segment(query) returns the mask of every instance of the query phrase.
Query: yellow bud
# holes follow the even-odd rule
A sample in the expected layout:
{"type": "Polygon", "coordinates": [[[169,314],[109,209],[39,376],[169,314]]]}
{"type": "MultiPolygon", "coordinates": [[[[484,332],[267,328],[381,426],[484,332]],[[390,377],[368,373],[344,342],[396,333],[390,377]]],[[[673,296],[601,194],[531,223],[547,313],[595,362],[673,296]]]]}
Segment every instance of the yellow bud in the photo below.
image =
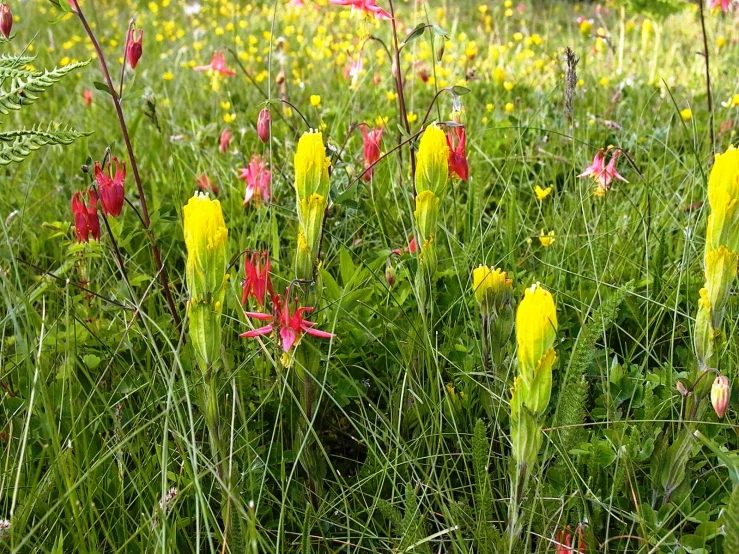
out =
{"type": "Polygon", "coordinates": [[[516,333],[518,349],[518,357],[521,375],[526,379],[533,378],[533,374],[543,356],[553,347],[558,327],[555,304],[552,295],[537,283],[526,290],[516,314],[516,333]]]}
{"type": "Polygon", "coordinates": [[[318,194],[327,199],[329,192],[329,178],[328,169],[331,161],[326,157],[326,152],[322,137],[322,133],[317,131],[309,131],[302,135],[299,141],[294,159],[295,173],[295,185],[298,201],[306,199],[313,194],[318,194]]]}

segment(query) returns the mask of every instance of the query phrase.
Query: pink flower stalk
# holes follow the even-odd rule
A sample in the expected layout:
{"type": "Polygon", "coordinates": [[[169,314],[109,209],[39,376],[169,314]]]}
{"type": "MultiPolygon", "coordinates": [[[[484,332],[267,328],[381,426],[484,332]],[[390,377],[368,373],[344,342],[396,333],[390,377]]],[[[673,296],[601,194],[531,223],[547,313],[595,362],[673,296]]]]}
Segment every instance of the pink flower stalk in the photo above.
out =
{"type": "Polygon", "coordinates": [[[309,307],[300,307],[297,298],[295,302],[295,309],[290,311],[290,292],[288,287],[285,292],[284,302],[279,295],[275,297],[273,308],[273,314],[268,314],[256,312],[246,312],[247,316],[255,319],[270,322],[263,327],[240,334],[241,337],[248,338],[270,335],[275,331],[279,331],[283,352],[289,352],[294,345],[298,343],[304,333],[319,338],[326,339],[335,338],[334,334],[314,329],[315,324],[303,318],[303,314],[312,312],[315,308],[309,307]]]}
{"type": "Polygon", "coordinates": [[[709,5],[710,9],[715,9],[719,8],[726,13],[729,9],[732,0],[709,0],[709,5]]]}
{"type": "Polygon", "coordinates": [[[232,138],[232,131],[228,128],[224,128],[221,133],[219,139],[219,149],[222,154],[226,153],[230,145],[232,138]]]}
{"type": "Polygon", "coordinates": [[[209,64],[202,66],[198,66],[193,69],[196,71],[207,71],[228,76],[235,76],[236,72],[227,68],[225,57],[223,53],[219,51],[214,51],[209,64]]]}
{"type": "Polygon", "coordinates": [[[364,166],[366,171],[363,176],[364,181],[369,181],[372,177],[374,173],[374,169],[373,165],[381,158],[381,142],[384,131],[383,127],[367,130],[367,125],[363,124],[361,128],[363,139],[363,144],[364,166]]]}
{"type": "Polygon", "coordinates": [[[218,196],[219,192],[219,188],[217,184],[212,183],[208,176],[204,173],[199,175],[196,181],[197,186],[204,192],[212,193],[214,196],[218,196]]]}
{"type": "Polygon", "coordinates": [[[245,196],[243,204],[247,205],[253,198],[258,205],[260,198],[267,204],[271,197],[270,182],[271,184],[271,173],[267,168],[267,164],[261,156],[255,154],[247,167],[241,169],[240,178],[244,179],[246,185],[245,196]]]}
{"type": "Polygon", "coordinates": [[[259,138],[263,143],[268,143],[270,135],[271,119],[271,114],[268,108],[263,108],[259,113],[257,121],[257,134],[259,138]]]}
{"type": "Polygon", "coordinates": [[[579,177],[590,177],[595,181],[596,185],[595,194],[602,197],[609,190],[614,179],[628,183],[628,181],[619,174],[615,166],[621,151],[616,151],[611,157],[610,161],[606,165],[605,160],[607,153],[605,149],[599,149],[592,162],[579,177]]]}
{"type": "Polygon", "coordinates": [[[73,214],[76,236],[78,242],[89,242],[90,238],[96,240],[100,240],[100,226],[97,214],[97,208],[98,198],[93,188],[87,190],[88,199],[86,203],[81,192],[76,192],[73,196],[71,202],[71,207],[73,214]]]}
{"type": "Polygon", "coordinates": [[[126,57],[131,68],[135,69],[143,52],[143,48],[142,44],[143,40],[144,30],[139,30],[137,35],[135,29],[131,28],[128,32],[126,50],[126,57]]]}
{"type": "Polygon", "coordinates": [[[94,167],[94,177],[97,182],[101,205],[104,213],[113,217],[117,217],[120,215],[124,201],[124,185],[126,174],[126,170],[125,163],[122,163],[114,156],[103,171],[100,162],[95,162],[94,167]],[[115,168],[115,173],[111,177],[111,169],[115,168]]]}
{"type": "Polygon", "coordinates": [[[271,262],[267,251],[257,251],[252,253],[244,258],[244,270],[245,276],[242,286],[242,305],[246,306],[249,297],[253,297],[260,308],[264,308],[267,291],[274,302],[275,297],[270,277],[271,262]]]}
{"type": "Polygon", "coordinates": [[[469,171],[468,162],[466,156],[466,131],[464,126],[457,126],[447,132],[447,141],[449,148],[449,170],[457,175],[461,180],[467,182],[469,175],[469,171]]]}
{"type": "Polygon", "coordinates": [[[342,6],[351,6],[354,10],[373,15],[376,19],[390,20],[392,19],[391,15],[387,11],[376,5],[376,0],[329,0],[331,4],[342,6]]]}

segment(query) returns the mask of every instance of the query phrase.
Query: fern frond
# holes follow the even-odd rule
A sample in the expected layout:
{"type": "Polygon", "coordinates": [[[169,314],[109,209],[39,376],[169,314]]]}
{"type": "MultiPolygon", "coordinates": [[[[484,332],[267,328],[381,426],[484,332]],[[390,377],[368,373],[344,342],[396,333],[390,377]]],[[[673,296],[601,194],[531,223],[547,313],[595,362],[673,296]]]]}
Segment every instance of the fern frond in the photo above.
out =
{"type": "Polygon", "coordinates": [[[45,145],[67,145],[80,138],[90,134],[71,129],[54,130],[50,127],[45,130],[38,127],[28,129],[0,132],[0,165],[6,165],[23,161],[30,153],[45,145]]]}
{"type": "Polygon", "coordinates": [[[725,536],[724,541],[724,552],[739,552],[739,485],[735,485],[729,502],[723,513],[723,517],[724,523],[723,527],[725,536]]]}
{"type": "Polygon", "coordinates": [[[595,359],[595,350],[596,342],[603,332],[611,326],[617,315],[620,306],[631,285],[628,284],[618,290],[609,298],[604,301],[593,313],[591,321],[585,324],[582,328],[570,359],[570,363],[560,388],[560,394],[558,406],[554,420],[554,425],[561,428],[560,435],[562,447],[564,451],[570,450],[574,444],[579,429],[578,425],[584,421],[587,386],[584,375],[595,359]]]}
{"type": "Polygon", "coordinates": [[[7,68],[11,82],[9,87],[0,87],[0,114],[5,115],[14,110],[19,110],[24,106],[29,105],[39,98],[39,95],[55,84],[65,76],[78,68],[86,66],[91,60],[78,62],[61,67],[56,67],[50,70],[39,70],[29,71],[19,67],[7,68]]]}
{"type": "Polygon", "coordinates": [[[14,76],[29,75],[33,73],[33,71],[25,67],[36,59],[32,56],[17,56],[4,54],[0,56],[0,78],[4,79],[9,78],[13,78],[14,76]]]}

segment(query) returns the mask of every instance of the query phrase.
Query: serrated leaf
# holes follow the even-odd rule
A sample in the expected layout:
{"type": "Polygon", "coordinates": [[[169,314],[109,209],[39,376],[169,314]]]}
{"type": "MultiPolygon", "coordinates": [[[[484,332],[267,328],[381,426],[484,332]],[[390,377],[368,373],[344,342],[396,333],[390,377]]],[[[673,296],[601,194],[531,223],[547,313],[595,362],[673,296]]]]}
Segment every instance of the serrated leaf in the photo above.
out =
{"type": "Polygon", "coordinates": [[[78,139],[91,133],[80,132],[73,129],[53,130],[50,126],[46,131],[39,128],[26,129],[4,132],[0,133],[0,165],[5,165],[22,162],[29,154],[43,146],[52,145],[67,145],[78,139]]]}
{"type": "Polygon", "coordinates": [[[19,110],[24,106],[32,104],[38,99],[39,95],[51,87],[69,73],[88,64],[91,60],[87,60],[60,67],[56,67],[50,70],[39,70],[29,71],[18,68],[5,78],[10,80],[9,88],[0,87],[0,114],[6,115],[15,110],[19,110]]]}

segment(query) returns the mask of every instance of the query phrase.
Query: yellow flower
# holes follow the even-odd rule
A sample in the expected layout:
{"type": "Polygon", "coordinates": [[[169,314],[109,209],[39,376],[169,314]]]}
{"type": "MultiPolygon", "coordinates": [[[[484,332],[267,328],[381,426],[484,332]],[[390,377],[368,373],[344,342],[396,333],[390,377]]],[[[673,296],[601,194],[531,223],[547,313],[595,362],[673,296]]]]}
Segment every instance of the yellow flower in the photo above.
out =
{"type": "Polygon", "coordinates": [[[552,188],[551,186],[544,189],[537,185],[534,190],[536,196],[538,200],[543,200],[552,192],[552,188]]]}
{"type": "Polygon", "coordinates": [[[443,197],[448,178],[448,163],[449,149],[444,132],[435,124],[431,124],[425,130],[421,138],[416,159],[417,165],[415,179],[416,191],[419,195],[425,191],[431,191],[439,198],[443,197]]]}
{"type": "Polygon", "coordinates": [[[591,33],[593,26],[593,25],[592,21],[585,19],[584,19],[580,22],[579,27],[579,29],[580,33],[584,36],[589,36],[591,33]]]}
{"type": "Polygon", "coordinates": [[[328,199],[329,191],[329,178],[328,169],[331,161],[326,157],[326,152],[322,137],[322,133],[317,131],[309,131],[302,135],[299,141],[294,159],[295,173],[295,185],[298,201],[306,199],[313,194],[317,194],[328,199]]]}
{"type": "Polygon", "coordinates": [[[310,102],[311,106],[316,107],[320,106],[321,100],[321,99],[320,95],[311,95],[310,98],[310,102]]]}
{"type": "Polygon", "coordinates": [[[236,114],[232,113],[225,113],[223,117],[223,121],[226,123],[232,123],[236,118],[236,114]]]}
{"type": "Polygon", "coordinates": [[[485,107],[486,111],[488,112],[492,112],[494,109],[494,104],[490,103],[487,103],[485,107]]]}
{"type": "Polygon", "coordinates": [[[386,99],[391,102],[395,101],[397,98],[397,94],[393,91],[390,91],[386,92],[386,99]]]}
{"type": "Polygon", "coordinates": [[[512,91],[515,86],[515,84],[511,82],[507,81],[505,81],[503,85],[504,89],[507,91],[512,91]]]}
{"type": "Polygon", "coordinates": [[[162,75],[162,77],[163,79],[169,81],[174,79],[174,75],[172,72],[168,71],[162,75]]]}
{"type": "Polygon", "coordinates": [[[418,115],[417,114],[413,112],[409,112],[408,114],[407,112],[407,120],[409,123],[413,123],[418,119],[418,115]]]}
{"type": "Polygon", "coordinates": [[[539,239],[541,245],[545,247],[551,246],[555,241],[555,232],[552,230],[546,235],[542,229],[539,239]]]}
{"type": "Polygon", "coordinates": [[[514,108],[514,104],[509,102],[505,104],[504,109],[506,113],[510,113],[513,112],[514,108]]]}
{"type": "Polygon", "coordinates": [[[709,178],[708,189],[708,199],[711,209],[711,213],[708,219],[706,239],[706,252],[717,249],[720,245],[725,245],[734,252],[739,252],[739,149],[730,146],[725,153],[716,155],[714,164],[709,178]]]}
{"type": "Polygon", "coordinates": [[[476,299],[480,307],[481,314],[486,316],[497,310],[498,306],[506,302],[509,302],[512,295],[512,280],[507,277],[507,273],[499,269],[492,269],[487,266],[481,265],[473,271],[473,291],[476,299]]]}
{"type": "Polygon", "coordinates": [[[685,121],[689,121],[692,119],[693,115],[692,116],[692,111],[689,107],[685,109],[681,110],[680,113],[681,118],[685,121]]]}
{"type": "Polygon", "coordinates": [[[609,78],[605,77],[603,77],[599,80],[599,84],[602,86],[608,86],[610,82],[609,78]]]}
{"type": "Polygon", "coordinates": [[[221,101],[220,104],[221,110],[222,108],[225,112],[226,111],[230,110],[231,106],[231,103],[228,101],[221,101]]]}
{"type": "Polygon", "coordinates": [[[186,274],[191,300],[201,301],[208,293],[213,293],[221,287],[226,265],[226,245],[228,234],[219,200],[211,200],[205,193],[196,193],[183,209],[184,229],[184,236],[188,255],[187,259],[186,274]]]}
{"type": "Polygon", "coordinates": [[[504,68],[499,66],[493,70],[493,78],[495,81],[499,83],[503,83],[506,79],[506,72],[504,68]]]}
{"type": "Polygon", "coordinates": [[[518,357],[521,373],[525,381],[529,380],[547,352],[553,348],[556,337],[558,326],[555,303],[551,294],[537,283],[527,289],[516,313],[516,336],[518,348],[518,357]]]}

